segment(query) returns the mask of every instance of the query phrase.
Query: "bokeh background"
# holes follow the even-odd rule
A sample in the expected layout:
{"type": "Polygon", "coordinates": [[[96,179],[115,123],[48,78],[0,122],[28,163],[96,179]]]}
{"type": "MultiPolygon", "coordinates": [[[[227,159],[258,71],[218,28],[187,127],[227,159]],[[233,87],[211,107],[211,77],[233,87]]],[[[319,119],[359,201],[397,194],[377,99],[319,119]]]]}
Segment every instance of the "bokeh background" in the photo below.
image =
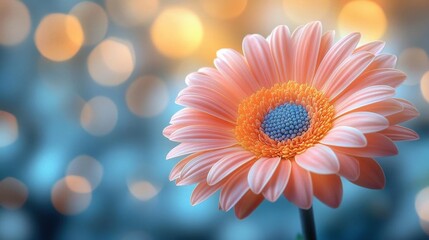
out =
{"type": "Polygon", "coordinates": [[[105,0],[91,1],[67,0],[20,1],[16,0],[0,0],[0,239],[63,239],[67,240],[106,239],[132,240],[137,239],[205,239],[223,240],[294,239],[300,231],[298,210],[284,198],[275,203],[263,203],[247,220],[237,220],[232,212],[225,213],[218,210],[216,196],[193,208],[189,200],[193,187],[177,187],[168,180],[168,173],[177,160],[165,161],[165,155],[174,145],[161,135],[172,114],[181,108],[174,104],[175,97],[184,84],[185,75],[204,66],[211,66],[217,49],[227,47],[241,50],[241,40],[248,33],[258,33],[267,36],[276,25],[285,24],[292,29],[311,20],[321,20],[325,30],[336,30],[336,39],[356,30],[363,33],[362,43],[382,38],[387,44],[384,51],[398,55],[398,67],[410,76],[397,94],[412,101],[422,113],[420,117],[405,124],[420,133],[420,141],[399,143],[400,155],[379,160],[387,175],[387,187],[380,191],[367,190],[344,181],[344,201],[338,209],[331,209],[316,200],[314,205],[319,239],[427,239],[429,232],[429,57],[429,0],[334,1],[330,0],[105,0]]]}

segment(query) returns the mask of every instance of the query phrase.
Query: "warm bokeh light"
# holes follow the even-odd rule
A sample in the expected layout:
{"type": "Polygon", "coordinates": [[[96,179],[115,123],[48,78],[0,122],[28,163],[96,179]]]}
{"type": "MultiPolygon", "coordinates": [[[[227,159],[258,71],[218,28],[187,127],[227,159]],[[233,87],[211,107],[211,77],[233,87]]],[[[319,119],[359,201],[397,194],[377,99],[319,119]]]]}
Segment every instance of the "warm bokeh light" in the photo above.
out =
{"type": "Polygon", "coordinates": [[[17,209],[21,207],[26,201],[28,197],[28,190],[25,184],[20,181],[16,179],[11,177],[8,177],[0,181],[0,205],[3,207],[10,209],[17,209]]]}
{"type": "Polygon", "coordinates": [[[129,87],[126,94],[126,100],[128,108],[135,114],[142,117],[152,117],[159,114],[166,108],[168,101],[168,91],[166,86],[164,82],[158,78],[153,76],[147,76],[136,79],[129,87]]]}
{"type": "Polygon", "coordinates": [[[227,0],[215,0],[217,1],[209,0],[202,0],[201,4],[203,8],[207,13],[213,17],[220,19],[229,19],[234,18],[240,15],[245,9],[248,1],[246,0],[233,0],[235,1],[227,0]]]}
{"type": "Polygon", "coordinates": [[[420,190],[416,197],[415,201],[415,205],[416,211],[418,215],[421,219],[425,221],[429,221],[429,187],[427,187],[421,190],[420,190]]]}
{"type": "Polygon", "coordinates": [[[108,20],[107,15],[103,8],[99,5],[93,2],[81,2],[71,9],[70,14],[76,17],[79,21],[82,27],[85,38],[84,41],[84,45],[90,45],[95,44],[102,40],[106,34],[108,26],[108,20]]]}
{"type": "Polygon", "coordinates": [[[328,13],[331,8],[331,0],[283,0],[283,6],[285,14],[288,18],[298,24],[303,24],[310,21],[318,20],[322,20],[324,16],[328,13]]]}
{"type": "Polygon", "coordinates": [[[86,187],[78,184],[82,184],[87,186],[88,188],[89,184],[84,178],[75,176],[66,176],[65,178],[61,179],[56,183],[52,189],[51,196],[51,200],[54,207],[57,211],[65,215],[75,215],[80,213],[87,209],[91,201],[92,197],[91,192],[80,192],[72,190],[68,185],[67,182],[75,188],[75,189],[84,190],[86,187]],[[69,180],[72,178],[82,178],[79,180],[69,180]]]}
{"type": "Polygon", "coordinates": [[[222,25],[218,24],[206,24],[204,33],[203,42],[200,47],[198,51],[198,57],[200,57],[204,60],[211,65],[216,57],[216,52],[220,49],[224,48],[241,49],[241,39],[237,38],[234,29],[230,29],[226,28],[222,25]]]}
{"type": "Polygon", "coordinates": [[[20,1],[14,0],[2,0],[0,3],[0,44],[9,46],[19,44],[27,37],[31,27],[31,21],[29,12],[25,4],[20,1]]]}
{"type": "Polygon", "coordinates": [[[384,34],[386,30],[387,26],[387,19],[385,14],[382,8],[376,3],[371,1],[365,0],[358,0],[356,1],[352,1],[346,4],[342,9],[338,17],[338,27],[340,35],[344,36],[352,32],[360,32],[362,36],[361,42],[367,42],[380,39],[384,34]]]}
{"type": "Polygon", "coordinates": [[[86,179],[90,184],[90,190],[94,190],[99,184],[102,178],[103,174],[103,167],[100,162],[93,158],[87,155],[80,155],[73,159],[68,165],[66,173],[68,175],[80,176],[86,179]]]}
{"type": "Polygon", "coordinates": [[[151,39],[156,48],[164,55],[171,58],[182,58],[190,55],[200,46],[203,36],[203,27],[199,17],[189,9],[181,7],[171,7],[164,10],[156,19],[151,27],[151,39]]]}
{"type": "Polygon", "coordinates": [[[159,1],[157,0],[120,0],[122,1],[114,0],[105,0],[105,4],[110,17],[118,25],[127,27],[139,25],[144,23],[150,20],[156,13],[158,9],[159,1]]]}
{"type": "Polygon", "coordinates": [[[0,111],[0,147],[4,147],[9,145],[16,141],[18,137],[18,125],[16,117],[10,113],[4,111],[0,111]]]}
{"type": "Polygon", "coordinates": [[[64,61],[73,57],[80,49],[84,40],[84,35],[81,24],[75,16],[57,13],[45,16],[41,21],[35,32],[35,39],[36,47],[43,56],[53,61],[64,61]]]}
{"type": "Polygon", "coordinates": [[[399,56],[398,61],[398,68],[405,72],[408,76],[405,82],[405,84],[411,85],[415,85],[419,83],[421,77],[425,72],[429,70],[429,58],[425,50],[421,48],[408,48],[403,50],[399,56]]]}
{"type": "Polygon", "coordinates": [[[114,102],[108,98],[101,96],[97,96],[85,103],[82,109],[81,114],[80,121],[83,128],[88,132],[93,135],[98,136],[102,136],[107,134],[111,132],[115,126],[117,121],[118,115],[118,111],[116,106],[114,102]]]}
{"type": "Polygon", "coordinates": [[[429,71],[427,71],[422,77],[421,79],[420,86],[422,94],[426,101],[429,102],[429,71]]]}
{"type": "Polygon", "coordinates": [[[154,185],[147,181],[136,181],[129,184],[129,190],[133,196],[139,200],[143,201],[147,201],[151,199],[156,196],[159,192],[159,191],[154,185]]]}
{"type": "Polygon", "coordinates": [[[81,176],[73,175],[69,175],[64,179],[66,184],[69,189],[77,193],[88,193],[92,191],[92,188],[88,180],[85,178],[81,176]]]}
{"type": "Polygon", "coordinates": [[[115,86],[120,84],[127,80],[133,72],[135,65],[135,61],[134,50],[130,43],[121,40],[116,38],[110,38],[103,41],[93,49],[88,58],[87,65],[88,63],[88,69],[91,76],[98,84],[106,86],[115,86]]]}

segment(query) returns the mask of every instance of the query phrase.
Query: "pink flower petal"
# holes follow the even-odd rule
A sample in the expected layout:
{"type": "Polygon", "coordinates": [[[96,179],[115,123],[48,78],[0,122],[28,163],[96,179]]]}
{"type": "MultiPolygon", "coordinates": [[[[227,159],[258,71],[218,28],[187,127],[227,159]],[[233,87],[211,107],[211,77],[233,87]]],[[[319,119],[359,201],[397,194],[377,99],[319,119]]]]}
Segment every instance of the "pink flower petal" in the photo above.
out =
{"type": "Polygon", "coordinates": [[[358,130],[363,133],[377,132],[387,128],[389,124],[388,120],[384,117],[378,114],[370,112],[350,112],[352,113],[345,114],[338,118],[334,122],[334,127],[343,126],[347,126],[352,127],[358,130]]]}
{"type": "Polygon", "coordinates": [[[223,182],[220,183],[215,185],[210,186],[205,182],[200,182],[193,191],[191,197],[191,202],[192,206],[194,206],[202,202],[215,193],[218,189],[222,187],[223,182]]]}
{"type": "Polygon", "coordinates": [[[252,191],[248,191],[239,201],[235,206],[234,211],[235,209],[235,214],[239,219],[243,219],[247,217],[249,215],[261,204],[264,199],[263,195],[258,194],[254,194],[252,191]]]}
{"type": "Polygon", "coordinates": [[[339,65],[352,53],[360,39],[360,34],[356,33],[353,33],[340,40],[335,44],[331,48],[326,54],[326,55],[321,62],[316,72],[314,77],[313,84],[317,89],[321,88],[339,65]]]}
{"type": "MultiPolygon", "coordinates": [[[[317,69],[323,59],[334,43],[335,31],[328,31],[322,35],[319,51],[316,67],[317,69]]],[[[312,80],[313,82],[313,79],[312,80]]]]}
{"type": "Polygon", "coordinates": [[[263,189],[271,178],[275,171],[281,159],[280,157],[276,157],[274,158],[261,158],[256,161],[251,168],[248,175],[248,183],[250,188],[254,193],[259,194],[261,193],[263,189]]]}
{"type": "Polygon", "coordinates": [[[292,161],[292,168],[291,173],[288,184],[286,187],[284,194],[287,199],[296,205],[300,208],[305,209],[309,209],[312,205],[313,190],[310,172],[302,168],[294,161],[292,161]]]}
{"type": "Polygon", "coordinates": [[[256,34],[248,35],[244,38],[243,43],[243,49],[244,55],[255,78],[259,80],[264,87],[270,87],[275,84],[278,80],[277,72],[274,61],[273,57],[271,53],[269,45],[265,38],[256,34]]]}
{"type": "Polygon", "coordinates": [[[229,141],[235,139],[232,129],[228,129],[222,128],[212,127],[196,125],[190,125],[192,126],[187,126],[177,130],[172,133],[169,138],[171,141],[182,142],[193,142],[197,143],[208,142],[229,141]]]}
{"type": "Polygon", "coordinates": [[[401,123],[415,118],[419,116],[420,115],[418,111],[415,106],[411,103],[405,100],[401,99],[394,99],[399,102],[400,102],[403,108],[403,110],[402,111],[389,116],[387,116],[387,118],[389,121],[391,125],[395,125],[401,123]]]}
{"type": "Polygon", "coordinates": [[[326,94],[331,100],[334,99],[341,93],[361,74],[374,58],[373,54],[366,52],[359,52],[352,55],[348,58],[340,65],[336,69],[328,79],[323,86],[321,90],[325,92],[326,94]]]}
{"type": "Polygon", "coordinates": [[[402,141],[417,140],[419,139],[419,135],[414,131],[408,128],[397,125],[393,126],[391,126],[388,128],[380,132],[380,134],[382,134],[389,138],[393,141],[402,141]]]}
{"type": "Polygon", "coordinates": [[[371,133],[365,135],[367,142],[367,146],[362,148],[351,148],[337,147],[333,147],[336,152],[339,151],[350,155],[364,157],[379,157],[396,155],[398,152],[396,145],[390,139],[383,135],[378,133],[371,133]]]}
{"type": "Polygon", "coordinates": [[[189,178],[194,178],[198,176],[204,175],[204,178],[207,178],[207,175],[213,165],[225,156],[234,153],[238,151],[242,151],[242,147],[229,147],[227,148],[214,150],[203,153],[193,159],[189,162],[183,167],[181,175],[180,175],[182,179],[189,178]]]}
{"type": "Polygon", "coordinates": [[[367,105],[357,108],[351,112],[360,112],[358,111],[365,112],[372,112],[385,116],[391,115],[402,111],[403,107],[401,103],[393,99],[388,99],[386,100],[367,105]]]}
{"type": "Polygon", "coordinates": [[[314,195],[321,201],[327,205],[333,208],[337,208],[340,204],[342,200],[343,191],[342,184],[340,177],[333,175],[321,175],[312,173],[311,175],[314,192],[314,195]]]}
{"type": "Polygon", "coordinates": [[[365,137],[363,133],[355,128],[346,126],[336,126],[327,133],[326,135],[320,142],[326,145],[342,147],[357,148],[366,146],[367,142],[365,137]]]}
{"type": "Polygon", "coordinates": [[[255,79],[245,59],[241,54],[236,51],[232,49],[222,49],[217,52],[217,59],[213,62],[221,74],[225,77],[229,84],[233,85],[237,91],[242,91],[245,95],[243,96],[248,96],[259,89],[261,87],[257,79],[255,79]]]}
{"type": "Polygon", "coordinates": [[[385,185],[385,176],[383,171],[379,164],[377,162],[370,158],[357,158],[359,162],[360,168],[360,175],[358,179],[352,182],[360,186],[372,189],[383,189],[385,185]]]}
{"type": "Polygon", "coordinates": [[[221,141],[206,143],[181,143],[175,147],[167,154],[166,159],[169,159],[189,154],[202,151],[219,149],[223,148],[230,147],[237,144],[236,140],[229,140],[227,141],[221,141]]]}
{"type": "Polygon", "coordinates": [[[185,158],[180,161],[175,165],[170,173],[169,178],[170,181],[172,181],[180,177],[182,171],[186,164],[199,155],[199,153],[197,154],[193,154],[185,158]]]}
{"type": "Polygon", "coordinates": [[[278,201],[277,200],[284,191],[287,184],[288,183],[291,171],[291,161],[289,160],[281,160],[278,166],[276,171],[271,178],[271,179],[267,184],[263,191],[263,194],[266,199],[272,202],[278,201]]]}
{"type": "Polygon", "coordinates": [[[206,92],[205,96],[197,92],[193,93],[187,92],[189,93],[184,93],[178,96],[176,100],[176,103],[183,106],[194,108],[229,122],[234,123],[236,119],[237,115],[237,107],[232,104],[224,97],[218,94],[206,92]]]}
{"type": "Polygon", "coordinates": [[[188,108],[183,108],[173,115],[170,121],[170,124],[175,125],[204,125],[220,127],[231,128],[232,129],[235,125],[213,116],[204,112],[199,111],[199,110],[188,108]]]}
{"type": "Polygon", "coordinates": [[[233,174],[222,189],[220,195],[219,204],[221,209],[225,211],[229,211],[249,190],[248,182],[247,181],[247,177],[250,165],[247,167],[243,168],[233,174]]]}
{"type": "Polygon", "coordinates": [[[394,68],[396,64],[397,58],[396,56],[388,54],[379,54],[381,55],[377,55],[373,61],[368,67],[366,70],[367,71],[371,71],[376,69],[389,68],[394,68]]]}
{"type": "MultiPolygon", "coordinates": [[[[220,74],[209,74],[199,71],[200,72],[195,72],[191,73],[186,77],[185,82],[191,87],[196,87],[194,86],[200,87],[207,88],[219,94],[229,96],[229,98],[233,103],[237,104],[239,103],[241,99],[239,94],[236,94],[240,91],[239,90],[231,87],[231,83],[229,86],[224,85],[219,79],[220,74]]],[[[227,80],[222,80],[225,81],[227,80]]]]}
{"type": "Polygon", "coordinates": [[[209,185],[213,185],[219,182],[227,176],[246,163],[250,161],[255,159],[255,155],[247,150],[242,150],[240,151],[234,152],[227,155],[222,158],[214,164],[208,173],[207,178],[207,182],[209,185]]]}
{"type": "Polygon", "coordinates": [[[274,59],[279,77],[279,82],[286,82],[291,80],[292,76],[293,66],[292,45],[291,38],[289,30],[287,26],[282,25],[275,28],[271,34],[270,43],[271,53],[274,59]]]}
{"type": "Polygon", "coordinates": [[[309,148],[304,152],[295,156],[295,160],[298,165],[307,170],[313,172],[323,174],[327,174],[338,173],[340,166],[337,157],[333,151],[329,147],[319,144],[317,144],[309,148]]]}
{"type": "Polygon", "coordinates": [[[395,89],[388,86],[381,85],[377,85],[362,89],[351,94],[339,100],[335,101],[334,105],[336,112],[337,117],[343,114],[361,107],[389,99],[395,94],[395,89]]]}
{"type": "Polygon", "coordinates": [[[355,53],[358,52],[364,51],[369,52],[373,54],[377,54],[381,52],[383,49],[385,45],[385,42],[381,41],[372,41],[374,42],[370,42],[359,47],[354,51],[355,53]]]}
{"type": "Polygon", "coordinates": [[[292,79],[300,83],[306,83],[311,82],[312,78],[313,78],[316,67],[320,44],[322,32],[322,27],[320,22],[316,21],[305,25],[302,34],[301,34],[295,49],[295,79],[292,79]]]}
{"type": "Polygon", "coordinates": [[[336,152],[337,157],[339,161],[340,166],[339,175],[340,175],[346,178],[351,181],[356,180],[357,180],[360,174],[360,169],[358,160],[356,158],[346,154],[338,152],[336,152]]]}

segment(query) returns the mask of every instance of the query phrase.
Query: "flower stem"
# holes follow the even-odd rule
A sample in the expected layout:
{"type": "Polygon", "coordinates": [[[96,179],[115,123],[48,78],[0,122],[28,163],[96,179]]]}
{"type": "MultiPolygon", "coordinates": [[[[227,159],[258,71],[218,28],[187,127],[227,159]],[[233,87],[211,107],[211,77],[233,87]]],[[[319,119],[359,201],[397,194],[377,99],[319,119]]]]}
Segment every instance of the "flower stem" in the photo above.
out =
{"type": "Polygon", "coordinates": [[[302,229],[304,237],[305,240],[316,240],[316,233],[314,220],[313,211],[312,207],[308,209],[299,209],[300,213],[300,217],[301,221],[302,229]]]}

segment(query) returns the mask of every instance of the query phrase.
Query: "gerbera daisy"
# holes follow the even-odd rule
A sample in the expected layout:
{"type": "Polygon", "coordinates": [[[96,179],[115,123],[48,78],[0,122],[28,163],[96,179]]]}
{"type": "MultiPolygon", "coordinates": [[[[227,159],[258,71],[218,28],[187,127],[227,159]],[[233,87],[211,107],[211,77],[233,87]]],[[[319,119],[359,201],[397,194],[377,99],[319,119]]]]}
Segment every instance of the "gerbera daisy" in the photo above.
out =
{"type": "Polygon", "coordinates": [[[309,209],[312,205],[313,195],[330,207],[338,207],[342,198],[342,177],[360,186],[379,190],[385,186],[385,175],[374,157],[397,155],[397,149],[393,141],[412,140],[419,138],[415,132],[398,124],[418,116],[416,108],[406,100],[394,98],[395,90],[407,77],[404,73],[395,69],[396,56],[388,54],[380,54],[385,42],[377,41],[357,47],[360,37],[360,33],[353,33],[334,43],[334,31],[322,33],[321,22],[313,22],[296,29],[291,35],[287,26],[279,26],[266,38],[256,34],[246,36],[243,41],[243,54],[231,49],[222,49],[217,52],[217,57],[214,61],[215,68],[202,68],[186,77],[187,87],[179,93],[175,103],[186,106],[172,117],[170,124],[164,131],[166,138],[181,143],[168,153],[167,159],[186,155],[172,170],[169,180],[175,180],[177,185],[198,184],[190,197],[193,205],[199,203],[220,189],[219,207],[226,212],[234,207],[237,218],[245,218],[265,199],[274,203],[282,194],[301,209],[309,209]]]}

